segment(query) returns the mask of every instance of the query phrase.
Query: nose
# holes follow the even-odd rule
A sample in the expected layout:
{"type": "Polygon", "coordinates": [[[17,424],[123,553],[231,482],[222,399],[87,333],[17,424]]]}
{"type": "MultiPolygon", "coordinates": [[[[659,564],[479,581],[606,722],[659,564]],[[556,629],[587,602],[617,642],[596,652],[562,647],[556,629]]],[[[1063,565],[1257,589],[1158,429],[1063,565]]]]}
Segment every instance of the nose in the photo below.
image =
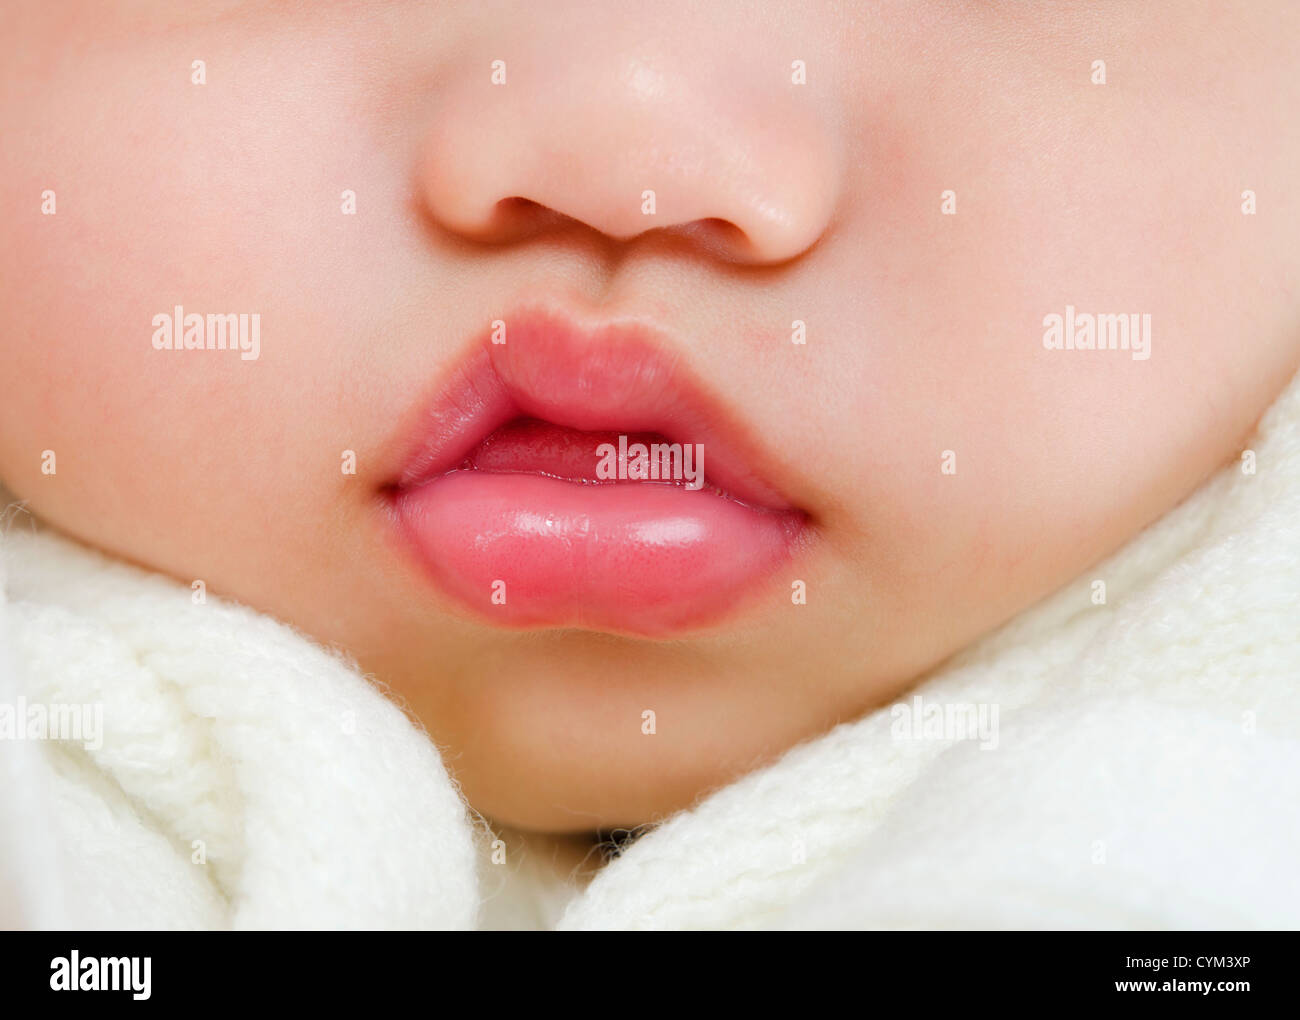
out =
{"type": "Polygon", "coordinates": [[[627,243],[655,229],[685,235],[721,258],[751,264],[774,264],[793,259],[814,245],[826,230],[840,195],[842,146],[829,125],[837,122],[807,88],[796,83],[789,54],[775,52],[770,39],[678,40],[676,45],[649,49],[644,41],[588,30],[579,37],[554,24],[500,47],[513,55],[496,65],[487,50],[477,50],[446,75],[434,98],[422,147],[419,188],[430,215],[447,231],[477,240],[504,242],[575,220],[617,242],[627,243]]]}

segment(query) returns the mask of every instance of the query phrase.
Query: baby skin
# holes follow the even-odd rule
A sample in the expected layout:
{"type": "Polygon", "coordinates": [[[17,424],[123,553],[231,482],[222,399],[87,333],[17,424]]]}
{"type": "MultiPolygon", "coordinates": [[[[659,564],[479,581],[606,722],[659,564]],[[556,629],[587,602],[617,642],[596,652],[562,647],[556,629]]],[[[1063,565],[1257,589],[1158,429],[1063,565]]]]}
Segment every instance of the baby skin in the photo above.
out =
{"type": "Polygon", "coordinates": [[[803,741],[899,696],[928,671],[1119,548],[1233,458],[1300,363],[1299,6],[1289,1],[1146,0],[631,3],[361,2],[10,0],[0,71],[1,481],[45,524],[112,555],[265,612],[351,657],[426,726],[471,805],[498,824],[540,833],[582,833],[654,822],[803,741]]]}

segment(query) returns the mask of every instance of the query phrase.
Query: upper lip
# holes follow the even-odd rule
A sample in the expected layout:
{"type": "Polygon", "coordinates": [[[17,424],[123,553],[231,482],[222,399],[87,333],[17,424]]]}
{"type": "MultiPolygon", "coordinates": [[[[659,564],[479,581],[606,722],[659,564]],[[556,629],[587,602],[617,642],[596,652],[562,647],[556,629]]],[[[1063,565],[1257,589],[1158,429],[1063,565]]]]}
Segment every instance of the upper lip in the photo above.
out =
{"type": "Polygon", "coordinates": [[[577,430],[661,434],[671,442],[703,444],[706,456],[707,482],[728,496],[756,508],[786,511],[797,509],[763,472],[771,463],[750,430],[685,367],[676,347],[658,330],[636,320],[622,319],[579,323],[571,316],[551,310],[530,309],[506,318],[506,343],[494,344],[485,330],[421,406],[420,421],[401,453],[392,488],[410,490],[454,470],[494,430],[519,417],[532,417],[577,430]]]}

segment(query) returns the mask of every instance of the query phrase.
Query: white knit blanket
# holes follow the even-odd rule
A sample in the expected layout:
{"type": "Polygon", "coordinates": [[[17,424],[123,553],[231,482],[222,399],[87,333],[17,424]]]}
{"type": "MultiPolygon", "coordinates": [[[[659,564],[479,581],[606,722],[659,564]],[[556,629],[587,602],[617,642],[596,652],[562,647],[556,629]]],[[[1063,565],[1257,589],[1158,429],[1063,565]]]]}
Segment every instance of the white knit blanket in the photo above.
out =
{"type": "Polygon", "coordinates": [[[901,700],[800,747],[645,834],[583,888],[543,880],[530,862],[491,863],[487,827],[468,812],[428,737],[346,662],[271,619],[211,597],[196,606],[188,589],[58,538],[12,510],[0,550],[0,706],[102,704],[102,742],[0,738],[0,925],[73,928],[470,927],[489,925],[577,928],[820,927],[1300,927],[1300,379],[1276,403],[1251,441],[1255,473],[1234,462],[1126,548],[937,671],[901,700]],[[928,711],[951,711],[977,705],[996,732],[923,734],[928,711]],[[1094,579],[1106,582],[1106,604],[1094,604],[1094,579]]]}

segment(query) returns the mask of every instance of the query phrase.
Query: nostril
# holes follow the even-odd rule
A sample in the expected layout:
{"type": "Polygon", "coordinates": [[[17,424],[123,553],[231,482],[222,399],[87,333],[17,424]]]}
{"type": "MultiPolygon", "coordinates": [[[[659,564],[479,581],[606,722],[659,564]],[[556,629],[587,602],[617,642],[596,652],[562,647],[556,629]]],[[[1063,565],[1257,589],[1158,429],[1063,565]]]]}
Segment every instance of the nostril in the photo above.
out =
{"type": "Polygon", "coordinates": [[[548,210],[548,207],[530,199],[520,196],[513,196],[499,200],[496,207],[498,214],[502,216],[525,218],[532,217],[548,210]]]}
{"type": "MultiPolygon", "coordinates": [[[[488,241],[517,241],[548,232],[576,229],[605,233],[598,228],[541,202],[518,195],[496,201],[478,232],[478,239],[488,241]]],[[[717,217],[708,217],[660,227],[651,227],[624,237],[609,235],[616,244],[633,245],[643,238],[660,237],[684,242],[712,256],[728,260],[739,260],[747,257],[753,246],[746,232],[729,220],[717,217]]]]}
{"type": "Polygon", "coordinates": [[[679,235],[689,241],[693,246],[714,257],[733,262],[750,258],[754,245],[746,232],[730,220],[716,217],[706,217],[666,228],[667,233],[679,235]]]}
{"type": "Polygon", "coordinates": [[[562,229],[578,222],[542,203],[520,196],[512,196],[481,205],[476,213],[457,220],[433,210],[433,221],[441,231],[449,231],[471,240],[488,244],[499,244],[525,240],[547,231],[562,229]]]}
{"type": "Polygon", "coordinates": [[[498,236],[524,237],[570,229],[596,232],[621,248],[633,248],[645,243],[654,244],[657,239],[691,248],[702,254],[723,261],[740,262],[750,260],[755,244],[746,232],[730,220],[718,217],[709,217],[663,226],[648,226],[643,230],[623,236],[608,233],[580,219],[558,211],[544,204],[520,197],[513,197],[498,203],[497,215],[499,219],[498,236]]]}
{"type": "Polygon", "coordinates": [[[512,196],[496,201],[483,234],[497,240],[519,240],[547,231],[570,228],[577,225],[579,221],[545,204],[520,196],[512,196]]]}
{"type": "Polygon", "coordinates": [[[554,211],[536,201],[520,196],[512,196],[496,201],[489,218],[491,232],[498,235],[516,235],[533,232],[543,226],[548,214],[554,215],[554,211]]]}
{"type": "Polygon", "coordinates": [[[609,233],[592,224],[523,195],[512,195],[490,203],[476,224],[461,226],[458,232],[484,243],[497,244],[524,241],[547,233],[594,232],[607,238],[615,245],[630,248],[646,243],[653,246],[656,238],[667,244],[688,247],[717,260],[729,262],[747,262],[755,259],[756,245],[752,237],[733,221],[720,217],[704,217],[663,226],[654,226],[624,235],[609,233]]]}

